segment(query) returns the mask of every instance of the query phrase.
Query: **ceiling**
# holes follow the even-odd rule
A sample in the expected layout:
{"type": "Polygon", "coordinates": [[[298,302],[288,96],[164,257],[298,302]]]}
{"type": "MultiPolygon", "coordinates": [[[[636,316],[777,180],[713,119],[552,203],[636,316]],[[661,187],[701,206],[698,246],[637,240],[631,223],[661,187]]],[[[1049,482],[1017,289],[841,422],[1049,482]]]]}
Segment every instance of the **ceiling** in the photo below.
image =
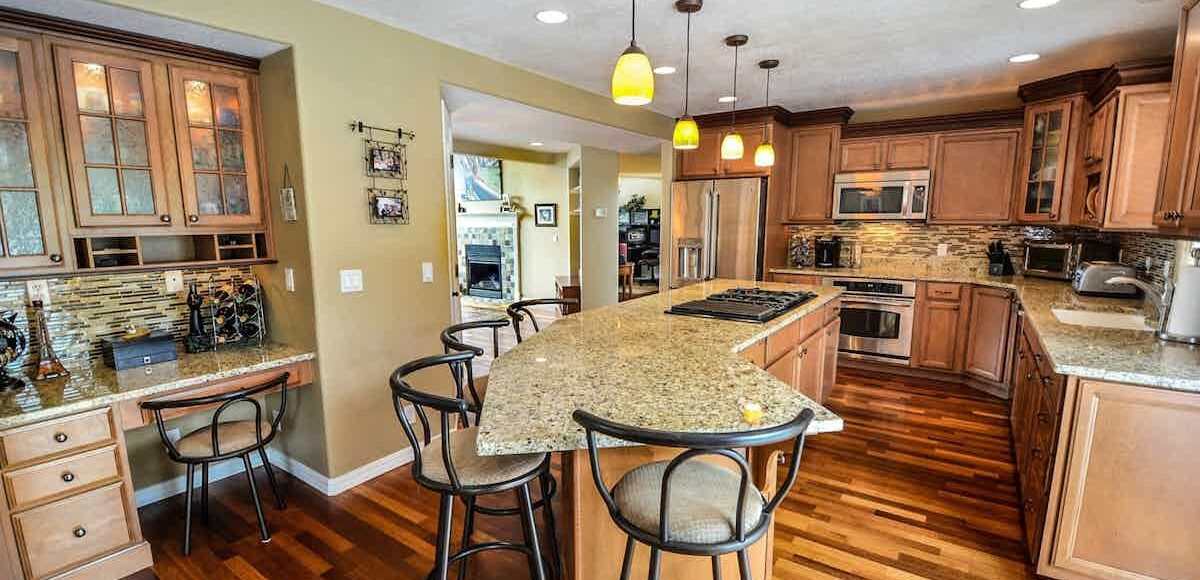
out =
{"type": "Polygon", "coordinates": [[[247,35],[90,0],[0,0],[0,6],[131,32],[162,38],[256,58],[262,58],[286,48],[283,44],[247,35]]]}
{"type": "Polygon", "coordinates": [[[661,142],[656,138],[573,117],[451,85],[444,85],[442,93],[451,115],[452,134],[455,139],[554,153],[566,153],[572,145],[591,146],[629,154],[641,154],[656,153],[661,142]],[[531,147],[530,142],[542,142],[542,147],[531,147]]]}
{"type": "MultiPolygon", "coordinates": [[[[772,76],[772,103],[800,111],[848,104],[858,110],[893,109],[1014,93],[1019,84],[1080,69],[1105,66],[1117,61],[1171,55],[1181,0],[1067,0],[1042,10],[1018,10],[1015,0],[709,0],[693,18],[691,112],[696,114],[729,110],[715,100],[731,91],[733,55],[721,39],[733,33],[748,33],[751,42],[742,50],[739,90],[741,108],[763,106],[764,75],[754,64],[761,59],[778,58],[783,62],[772,76]],[[1040,61],[1020,65],[1009,64],[1007,57],[1028,51],[1042,54],[1040,61]]],[[[629,40],[630,0],[323,0],[319,1],[601,94],[607,94],[612,65],[629,40]],[[571,15],[566,24],[547,25],[534,20],[536,11],[555,8],[571,15]]],[[[659,78],[652,110],[676,117],[682,112],[685,17],[674,12],[672,0],[639,0],[638,42],[656,65],[678,66],[678,74],[659,78]]]]}

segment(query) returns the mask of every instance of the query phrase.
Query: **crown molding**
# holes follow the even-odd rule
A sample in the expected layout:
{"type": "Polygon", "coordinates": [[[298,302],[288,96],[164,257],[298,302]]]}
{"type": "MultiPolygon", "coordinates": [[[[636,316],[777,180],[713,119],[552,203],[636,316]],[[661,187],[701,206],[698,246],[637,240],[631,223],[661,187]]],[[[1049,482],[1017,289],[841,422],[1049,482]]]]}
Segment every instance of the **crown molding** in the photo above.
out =
{"type": "Polygon", "coordinates": [[[842,131],[842,138],[874,137],[892,135],[952,131],[957,130],[1007,128],[1023,126],[1024,110],[1020,108],[937,116],[892,120],[846,125],[842,131]]]}
{"type": "Polygon", "coordinates": [[[1089,101],[1094,105],[1102,101],[1117,88],[1122,86],[1153,83],[1170,82],[1173,74],[1173,57],[1161,57],[1158,58],[1119,62],[1110,67],[1099,79],[1096,85],[1088,95],[1089,101]]]}
{"type": "Polygon", "coordinates": [[[1024,103],[1028,103],[1054,99],[1071,95],[1088,93],[1094,89],[1102,77],[1109,71],[1110,67],[1082,70],[1069,73],[1020,85],[1018,89],[1018,95],[1024,103]]]}

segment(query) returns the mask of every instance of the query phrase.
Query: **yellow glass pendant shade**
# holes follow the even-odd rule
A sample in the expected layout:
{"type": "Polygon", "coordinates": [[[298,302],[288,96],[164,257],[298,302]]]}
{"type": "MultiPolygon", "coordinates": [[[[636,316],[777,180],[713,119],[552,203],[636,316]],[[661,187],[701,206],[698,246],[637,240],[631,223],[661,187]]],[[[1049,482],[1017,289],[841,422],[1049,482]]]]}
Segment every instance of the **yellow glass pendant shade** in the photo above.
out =
{"type": "Polygon", "coordinates": [[[690,150],[699,148],[699,129],[697,124],[691,116],[684,116],[678,120],[674,127],[673,138],[673,143],[674,149],[681,150],[690,150]]]}
{"type": "Polygon", "coordinates": [[[618,104],[632,106],[640,106],[649,104],[653,100],[654,90],[654,77],[651,64],[647,56],[635,44],[631,44],[620,56],[613,71],[611,87],[613,101],[618,104]]]}
{"type": "Polygon", "coordinates": [[[742,136],[737,133],[729,133],[723,139],[721,145],[721,158],[725,160],[735,160],[742,159],[744,155],[744,146],[742,136]]]}
{"type": "Polygon", "coordinates": [[[755,165],[759,167],[772,167],[775,163],[775,153],[772,144],[768,142],[760,145],[756,148],[754,159],[755,165]]]}

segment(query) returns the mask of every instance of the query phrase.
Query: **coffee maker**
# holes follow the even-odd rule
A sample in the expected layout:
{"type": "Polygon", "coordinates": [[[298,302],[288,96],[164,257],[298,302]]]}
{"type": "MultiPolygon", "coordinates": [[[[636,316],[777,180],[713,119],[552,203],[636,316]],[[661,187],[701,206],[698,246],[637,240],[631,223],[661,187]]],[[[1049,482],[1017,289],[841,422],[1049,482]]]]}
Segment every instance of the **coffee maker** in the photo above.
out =
{"type": "Polygon", "coordinates": [[[815,243],[815,266],[819,268],[836,268],[841,267],[841,261],[842,241],[840,236],[833,236],[830,238],[818,238],[815,243]]]}

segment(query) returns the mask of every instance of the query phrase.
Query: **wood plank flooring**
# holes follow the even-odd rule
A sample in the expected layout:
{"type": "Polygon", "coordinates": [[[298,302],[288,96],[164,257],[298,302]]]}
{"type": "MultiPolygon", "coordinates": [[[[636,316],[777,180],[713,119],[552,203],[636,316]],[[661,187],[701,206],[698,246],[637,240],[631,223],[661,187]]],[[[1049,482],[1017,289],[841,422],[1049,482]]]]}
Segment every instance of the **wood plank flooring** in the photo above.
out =
{"type": "MultiPolygon", "coordinates": [[[[809,438],[798,483],[777,514],[775,578],[784,579],[1033,579],[1024,562],[1014,469],[1009,440],[1007,403],[962,387],[845,372],[827,405],[846,420],[846,431],[809,438]]],[[[195,522],[193,555],[187,558],[180,556],[183,506],[179,496],[141,509],[143,528],[154,549],[155,570],[134,576],[138,579],[338,579],[423,578],[431,567],[436,526],[436,495],[418,487],[404,467],[331,499],[284,475],[290,501],[286,511],[266,510],[275,539],[268,545],[259,544],[244,477],[230,478],[214,484],[212,523],[195,522]]],[[[491,552],[477,558],[468,571],[470,579],[493,580],[529,577],[522,557],[491,552]]],[[[517,521],[486,517],[479,520],[480,540],[520,538],[517,521]]]]}

